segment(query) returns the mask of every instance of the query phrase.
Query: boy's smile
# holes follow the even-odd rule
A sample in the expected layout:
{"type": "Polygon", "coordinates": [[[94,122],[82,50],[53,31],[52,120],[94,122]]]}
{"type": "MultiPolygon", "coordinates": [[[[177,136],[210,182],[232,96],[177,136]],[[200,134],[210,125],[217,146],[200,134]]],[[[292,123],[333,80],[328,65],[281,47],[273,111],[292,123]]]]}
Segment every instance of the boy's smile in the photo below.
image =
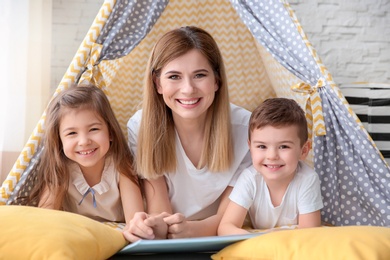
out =
{"type": "Polygon", "coordinates": [[[250,149],[254,167],[263,176],[266,181],[276,181],[289,182],[294,176],[298,163],[298,161],[305,158],[309,151],[307,143],[301,146],[301,141],[298,135],[298,127],[294,125],[277,127],[270,126],[266,126],[262,128],[253,130],[251,134],[251,140],[248,144],[250,149]]]}

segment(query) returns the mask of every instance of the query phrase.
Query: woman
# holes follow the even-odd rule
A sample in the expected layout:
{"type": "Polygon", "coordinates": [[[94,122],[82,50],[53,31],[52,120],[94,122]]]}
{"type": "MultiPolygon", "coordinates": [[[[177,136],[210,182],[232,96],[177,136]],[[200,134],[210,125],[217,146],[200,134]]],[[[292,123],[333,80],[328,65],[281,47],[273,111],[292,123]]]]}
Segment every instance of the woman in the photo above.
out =
{"type": "Polygon", "coordinates": [[[228,201],[228,197],[240,172],[252,163],[247,144],[241,141],[243,136],[247,135],[250,112],[242,108],[229,104],[228,86],[222,57],[216,42],[209,33],[200,28],[187,26],[168,32],[159,39],[153,48],[146,70],[146,78],[142,110],[135,113],[128,123],[129,140],[130,146],[136,157],[136,170],[145,179],[144,184],[148,214],[139,212],[134,218],[132,224],[124,233],[129,242],[138,239],[198,237],[216,235],[219,223],[228,201]],[[154,234],[152,228],[161,227],[160,234],[154,234]]]}

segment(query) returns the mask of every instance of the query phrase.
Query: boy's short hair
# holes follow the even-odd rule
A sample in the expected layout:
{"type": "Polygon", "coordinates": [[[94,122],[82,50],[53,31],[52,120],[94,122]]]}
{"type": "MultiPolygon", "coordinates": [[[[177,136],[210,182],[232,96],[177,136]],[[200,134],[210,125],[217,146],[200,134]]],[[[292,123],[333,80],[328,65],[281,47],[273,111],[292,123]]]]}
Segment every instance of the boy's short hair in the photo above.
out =
{"type": "Polygon", "coordinates": [[[298,135],[301,140],[301,146],[308,140],[308,132],[307,121],[303,110],[295,100],[286,98],[271,98],[267,99],[254,110],[251,115],[249,123],[248,136],[249,140],[251,140],[251,134],[253,130],[262,128],[266,126],[279,127],[295,125],[298,127],[298,135]]]}

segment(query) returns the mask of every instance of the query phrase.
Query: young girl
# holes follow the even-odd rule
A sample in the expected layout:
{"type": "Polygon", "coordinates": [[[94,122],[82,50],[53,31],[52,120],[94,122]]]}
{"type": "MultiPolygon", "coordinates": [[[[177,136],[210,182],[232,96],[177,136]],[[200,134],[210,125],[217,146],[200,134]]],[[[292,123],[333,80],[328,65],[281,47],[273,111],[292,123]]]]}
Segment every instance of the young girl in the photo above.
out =
{"type": "Polygon", "coordinates": [[[135,212],[144,211],[138,179],[132,168],[133,159],[123,133],[104,92],[97,87],[92,85],[73,86],[59,93],[50,103],[47,110],[43,143],[44,147],[38,170],[38,182],[30,196],[31,201],[39,201],[38,207],[74,212],[100,221],[130,222],[135,212]]]}

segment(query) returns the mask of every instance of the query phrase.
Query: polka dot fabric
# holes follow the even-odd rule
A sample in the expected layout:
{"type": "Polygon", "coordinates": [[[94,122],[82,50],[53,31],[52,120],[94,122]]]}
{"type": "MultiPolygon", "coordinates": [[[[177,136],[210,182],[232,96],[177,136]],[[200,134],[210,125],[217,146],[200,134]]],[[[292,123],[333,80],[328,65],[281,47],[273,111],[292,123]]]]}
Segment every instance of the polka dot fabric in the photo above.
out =
{"type": "Polygon", "coordinates": [[[363,225],[390,226],[390,172],[376,147],[372,145],[364,129],[358,126],[355,121],[334,91],[327,88],[321,88],[320,93],[322,99],[327,135],[314,137],[314,164],[316,171],[320,176],[324,206],[321,214],[324,221],[333,225],[363,225]]]}
{"type": "Polygon", "coordinates": [[[117,0],[115,6],[100,35],[97,40],[98,43],[103,45],[102,54],[99,60],[111,60],[119,58],[128,54],[150,31],[153,26],[164,10],[169,1],[154,1],[148,0],[141,1],[121,0],[117,0]]]}
{"type": "Polygon", "coordinates": [[[296,76],[305,82],[315,85],[321,76],[320,69],[316,66],[316,62],[310,52],[291,18],[289,13],[281,1],[271,0],[239,1],[233,0],[231,2],[241,18],[256,39],[265,47],[267,51],[271,53],[276,60],[296,76]]]}

